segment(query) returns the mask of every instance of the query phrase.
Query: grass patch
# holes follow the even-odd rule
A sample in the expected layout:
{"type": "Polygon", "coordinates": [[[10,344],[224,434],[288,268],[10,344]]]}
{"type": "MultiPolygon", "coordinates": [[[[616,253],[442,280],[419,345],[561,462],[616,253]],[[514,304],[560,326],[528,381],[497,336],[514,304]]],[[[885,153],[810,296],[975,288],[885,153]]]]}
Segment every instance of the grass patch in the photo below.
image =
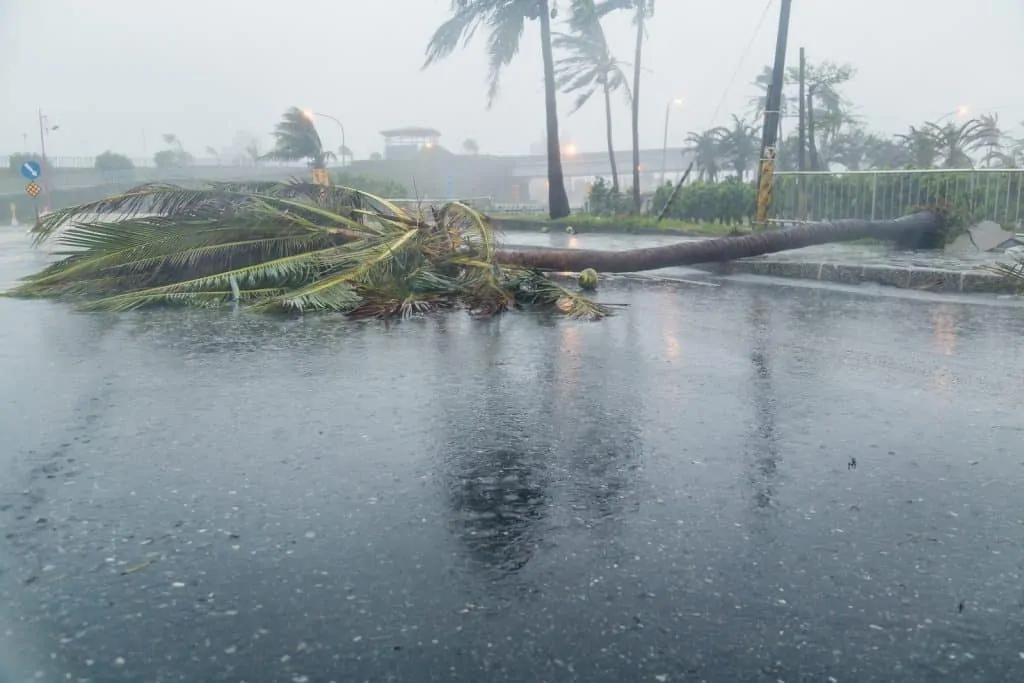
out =
{"type": "Polygon", "coordinates": [[[507,230],[541,231],[544,227],[551,231],[564,231],[566,227],[571,226],[579,233],[638,234],[712,237],[736,234],[747,234],[751,231],[748,225],[728,225],[717,223],[698,223],[667,219],[659,222],[653,216],[627,216],[605,217],[581,214],[555,220],[542,216],[513,216],[500,214],[491,216],[497,227],[507,230]]]}

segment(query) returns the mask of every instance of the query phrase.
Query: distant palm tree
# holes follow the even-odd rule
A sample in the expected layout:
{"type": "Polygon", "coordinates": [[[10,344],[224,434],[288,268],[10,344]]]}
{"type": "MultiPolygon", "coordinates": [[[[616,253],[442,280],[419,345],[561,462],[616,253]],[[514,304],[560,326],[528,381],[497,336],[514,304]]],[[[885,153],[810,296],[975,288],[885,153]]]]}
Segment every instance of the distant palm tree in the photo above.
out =
{"type": "Polygon", "coordinates": [[[700,133],[692,132],[687,135],[684,151],[694,156],[694,165],[698,173],[698,179],[716,182],[722,166],[722,146],[720,134],[720,129],[713,129],[700,133]]]}
{"type": "Polygon", "coordinates": [[[175,134],[171,133],[166,133],[162,135],[163,142],[170,146],[177,146],[179,153],[184,153],[184,149],[180,140],[175,134]]]}
{"type": "Polygon", "coordinates": [[[984,150],[983,161],[988,168],[994,165],[1003,167],[1012,166],[1012,139],[1004,133],[999,124],[998,114],[982,114],[978,118],[984,129],[981,135],[983,139],[980,147],[984,150]]]}
{"type": "Polygon", "coordinates": [[[912,163],[905,146],[901,145],[899,139],[887,137],[872,133],[868,133],[862,143],[863,151],[863,162],[868,168],[893,170],[906,167],[912,163]]]}
{"type": "Polygon", "coordinates": [[[463,141],[462,146],[464,152],[471,155],[475,155],[479,154],[479,145],[475,139],[472,138],[468,138],[463,141]]]}
{"type": "Polygon", "coordinates": [[[258,143],[254,141],[245,148],[246,152],[251,159],[254,166],[258,165],[260,160],[260,156],[258,143]]]}
{"type": "Polygon", "coordinates": [[[941,157],[935,138],[927,128],[918,128],[912,125],[906,134],[899,134],[895,136],[905,153],[906,165],[917,169],[933,168],[941,157]]]}
{"type": "Polygon", "coordinates": [[[218,151],[212,146],[207,146],[205,149],[206,153],[213,159],[220,163],[220,155],[218,151]]]}
{"type": "Polygon", "coordinates": [[[950,122],[943,125],[932,122],[925,122],[923,130],[931,140],[944,168],[974,168],[974,161],[972,154],[986,147],[993,134],[991,123],[980,119],[971,119],[961,124],[950,122]]]}
{"type": "Polygon", "coordinates": [[[324,149],[321,139],[312,120],[299,107],[292,107],[284,113],[282,119],[275,127],[273,134],[276,141],[275,147],[262,158],[272,160],[287,161],[307,160],[312,169],[321,170],[326,169],[326,164],[329,159],[336,158],[333,152],[324,149]]]}
{"type": "Polygon", "coordinates": [[[428,43],[424,68],[446,57],[472,37],[478,28],[484,26],[488,29],[487,50],[489,57],[489,86],[487,94],[488,107],[494,102],[498,93],[502,70],[510,63],[519,51],[521,39],[527,20],[539,20],[541,36],[541,48],[544,72],[548,174],[549,211],[551,218],[567,217],[571,211],[565,187],[558,130],[557,100],[550,22],[556,12],[550,6],[550,0],[452,0],[451,9],[452,16],[437,29],[428,43]]]}
{"type": "Polygon", "coordinates": [[[339,146],[338,153],[339,156],[342,160],[342,166],[346,165],[345,159],[351,160],[355,158],[351,149],[345,145],[339,146]]]}
{"type": "Polygon", "coordinates": [[[556,84],[564,93],[578,93],[572,113],[578,111],[599,90],[603,96],[605,109],[607,144],[612,177],[612,192],[617,194],[619,190],[619,179],[614,147],[611,93],[621,88],[625,89],[627,100],[631,100],[627,79],[621,63],[614,58],[607,41],[594,0],[576,0],[573,5],[573,12],[570,25],[574,32],[570,34],[555,34],[552,44],[566,54],[556,62],[556,84]]]}
{"type": "Polygon", "coordinates": [[[736,174],[737,179],[743,180],[749,170],[756,164],[759,153],[760,136],[754,126],[734,114],[731,127],[721,127],[713,129],[712,133],[716,137],[719,151],[726,165],[730,167],[736,174]]]}
{"type": "MultiPolygon", "coordinates": [[[[758,94],[750,98],[749,102],[755,119],[761,118],[766,107],[768,90],[772,83],[773,71],[773,67],[769,65],[763,67],[761,71],[751,84],[757,89],[758,94]]],[[[790,103],[784,90],[780,102],[780,116],[784,117],[789,115],[790,103]]],[[[784,74],[784,85],[788,84],[787,78],[784,74]]]]}
{"type": "Polygon", "coordinates": [[[655,0],[599,0],[597,11],[601,17],[613,10],[627,10],[632,12],[636,32],[633,71],[632,96],[631,95],[633,166],[632,170],[634,210],[639,213],[641,206],[640,183],[639,114],[640,92],[640,77],[642,69],[642,53],[644,40],[646,36],[646,21],[653,16],[655,11],[655,0]]]}

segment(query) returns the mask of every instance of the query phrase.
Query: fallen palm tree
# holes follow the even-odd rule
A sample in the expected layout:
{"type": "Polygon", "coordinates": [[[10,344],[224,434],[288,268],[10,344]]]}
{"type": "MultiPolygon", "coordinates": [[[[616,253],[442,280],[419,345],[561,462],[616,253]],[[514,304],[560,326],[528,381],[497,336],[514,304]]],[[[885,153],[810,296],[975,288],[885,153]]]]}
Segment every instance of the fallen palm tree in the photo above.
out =
{"type": "Polygon", "coordinates": [[[821,244],[870,238],[898,242],[910,246],[932,242],[931,237],[944,229],[944,217],[928,211],[889,221],[844,220],[807,224],[784,229],[759,232],[747,235],[683,242],[670,245],[621,251],[609,251],[566,249],[498,249],[494,257],[502,263],[543,270],[577,272],[589,267],[602,272],[638,272],[669,267],[721,262],[821,244]]]}
{"type": "Polygon", "coordinates": [[[542,271],[581,271],[630,272],[740,258],[816,244],[869,237],[904,240],[940,231],[942,216],[922,213],[892,222],[841,221],[756,234],[618,252],[548,249],[500,249],[488,218],[459,201],[414,212],[355,189],[294,183],[214,184],[195,189],[166,185],[145,185],[122,195],[49,213],[32,230],[37,243],[56,243],[60,260],[27,278],[10,295],[70,299],[86,309],[121,311],[162,304],[216,306],[234,302],[255,310],[278,311],[330,310],[357,316],[404,317],[454,306],[489,315],[522,306],[550,306],[572,317],[601,318],[610,309],[546,277],[542,271]]]}

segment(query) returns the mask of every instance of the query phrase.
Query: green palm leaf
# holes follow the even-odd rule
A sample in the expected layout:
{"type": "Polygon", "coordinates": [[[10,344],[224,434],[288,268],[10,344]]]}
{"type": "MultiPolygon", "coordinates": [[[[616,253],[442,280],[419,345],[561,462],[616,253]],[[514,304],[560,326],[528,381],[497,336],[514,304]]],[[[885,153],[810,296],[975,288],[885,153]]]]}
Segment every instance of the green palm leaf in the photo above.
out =
{"type": "Polygon", "coordinates": [[[335,311],[355,316],[410,316],[455,306],[490,315],[526,304],[552,305],[573,317],[600,317],[606,310],[530,271],[502,266],[496,262],[497,239],[490,219],[458,201],[414,214],[380,198],[346,188],[331,188],[293,182],[277,183],[216,184],[193,188],[149,184],[104,200],[66,209],[47,217],[35,228],[37,241],[52,240],[58,247],[59,261],[24,279],[10,295],[72,299],[88,310],[122,311],[157,305],[218,306],[233,302],[255,310],[292,312],[335,311]]]}

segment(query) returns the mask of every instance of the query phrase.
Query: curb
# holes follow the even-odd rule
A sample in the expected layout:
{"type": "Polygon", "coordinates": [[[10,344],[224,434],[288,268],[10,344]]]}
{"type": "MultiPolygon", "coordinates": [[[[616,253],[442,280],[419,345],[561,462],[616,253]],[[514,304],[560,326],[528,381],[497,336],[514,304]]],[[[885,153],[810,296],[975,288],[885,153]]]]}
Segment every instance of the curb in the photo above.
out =
{"type": "Polygon", "coordinates": [[[1009,294],[1017,293],[1016,287],[998,275],[981,270],[957,270],[909,266],[905,267],[881,265],[859,265],[817,261],[793,262],[738,260],[720,264],[691,266],[696,269],[721,275],[748,274],[855,285],[868,282],[908,289],[936,292],[959,293],[986,293],[1009,294]]]}

